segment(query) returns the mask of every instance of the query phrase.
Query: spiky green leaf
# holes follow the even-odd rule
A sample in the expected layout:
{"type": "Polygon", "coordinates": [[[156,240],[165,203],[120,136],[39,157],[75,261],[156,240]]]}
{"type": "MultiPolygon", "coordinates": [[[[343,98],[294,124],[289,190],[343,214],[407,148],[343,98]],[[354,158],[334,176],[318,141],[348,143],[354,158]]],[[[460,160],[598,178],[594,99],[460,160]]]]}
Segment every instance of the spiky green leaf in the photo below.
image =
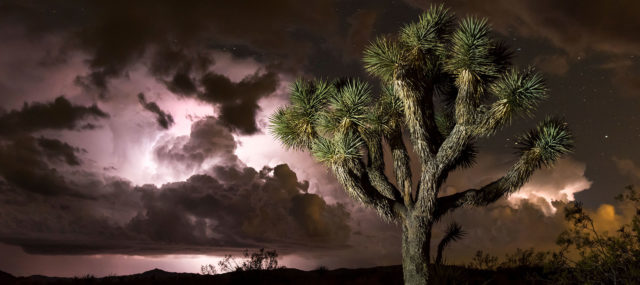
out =
{"type": "Polygon", "coordinates": [[[401,53],[400,49],[396,43],[389,40],[384,37],[379,37],[368,45],[365,49],[363,59],[365,68],[371,75],[376,76],[385,81],[389,81],[393,78],[396,68],[400,62],[401,57],[401,53]]]}
{"type": "Polygon", "coordinates": [[[329,166],[339,164],[346,163],[351,160],[360,159],[361,155],[361,149],[363,142],[361,138],[357,135],[352,133],[346,134],[339,134],[331,138],[320,137],[314,141],[311,151],[312,155],[320,162],[329,166]]]}
{"type": "Polygon", "coordinates": [[[503,74],[495,81],[490,86],[490,92],[496,96],[498,100],[489,106],[483,106],[481,110],[482,115],[479,122],[478,134],[486,136],[492,134],[502,126],[509,123],[516,116],[532,116],[539,103],[547,97],[546,93],[547,89],[541,76],[537,73],[530,69],[520,72],[515,69],[510,69],[503,74]]]}
{"type": "Polygon", "coordinates": [[[490,36],[490,27],[486,19],[480,19],[473,17],[468,17],[461,21],[457,30],[451,35],[451,44],[449,56],[446,65],[446,69],[453,74],[459,74],[464,71],[469,71],[474,78],[481,78],[489,76],[495,76],[497,72],[497,67],[491,55],[491,50],[494,46],[490,36]]]}
{"type": "Polygon", "coordinates": [[[320,114],[326,107],[330,93],[332,89],[331,85],[321,80],[309,81],[298,79],[292,84],[290,100],[291,106],[279,109],[270,117],[270,130],[278,140],[282,142],[285,147],[300,150],[311,148],[313,140],[318,137],[317,128],[317,122],[320,114]]]}
{"type": "Polygon", "coordinates": [[[333,92],[329,100],[328,108],[325,109],[321,115],[319,123],[322,130],[329,134],[342,134],[366,129],[371,111],[372,98],[370,86],[365,82],[358,80],[347,80],[340,88],[336,88],[336,92],[333,92]]]}
{"type": "Polygon", "coordinates": [[[404,107],[401,99],[396,96],[393,90],[393,85],[387,85],[382,88],[382,93],[373,110],[370,115],[371,128],[377,133],[387,137],[397,132],[400,132],[404,121],[404,107]]]}
{"type": "Polygon", "coordinates": [[[309,117],[295,108],[290,106],[291,107],[282,108],[278,109],[270,118],[270,132],[288,149],[304,150],[310,148],[313,141],[317,136],[317,134],[313,126],[313,123],[309,117]]]}
{"type": "Polygon", "coordinates": [[[521,114],[531,116],[535,110],[540,101],[546,98],[546,88],[542,76],[531,69],[520,72],[515,69],[511,69],[506,72],[496,81],[491,85],[490,89],[493,94],[497,96],[499,101],[504,109],[505,117],[509,121],[514,114],[521,114]]]}
{"type": "Polygon", "coordinates": [[[522,136],[517,141],[517,148],[522,155],[529,154],[532,158],[533,166],[547,165],[548,166],[552,164],[563,155],[571,152],[573,148],[573,136],[568,128],[568,124],[556,118],[548,118],[542,121],[536,128],[529,131],[522,136]]]}
{"type": "Polygon", "coordinates": [[[331,85],[326,82],[321,80],[309,81],[298,79],[293,84],[291,90],[290,102],[294,106],[310,116],[314,115],[320,111],[325,107],[331,91],[331,85]]]}
{"type": "Polygon", "coordinates": [[[444,49],[444,39],[449,32],[453,23],[454,15],[446,8],[441,4],[436,6],[432,6],[424,13],[420,16],[418,21],[407,25],[402,28],[399,34],[400,42],[410,50],[419,50],[425,53],[441,53],[444,49]]]}

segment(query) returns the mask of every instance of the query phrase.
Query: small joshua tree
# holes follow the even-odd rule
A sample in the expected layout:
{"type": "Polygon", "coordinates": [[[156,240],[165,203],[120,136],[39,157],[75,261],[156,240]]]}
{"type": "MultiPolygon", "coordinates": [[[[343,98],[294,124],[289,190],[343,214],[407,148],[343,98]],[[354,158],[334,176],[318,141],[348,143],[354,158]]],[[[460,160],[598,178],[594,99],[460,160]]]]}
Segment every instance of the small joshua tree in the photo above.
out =
{"type": "Polygon", "coordinates": [[[540,101],[547,96],[542,78],[530,68],[522,71],[510,67],[510,51],[491,38],[489,25],[485,19],[470,17],[457,21],[448,9],[439,6],[431,8],[415,22],[404,26],[395,37],[380,37],[369,45],[364,52],[365,69],[381,81],[381,92],[375,95],[368,83],[355,79],[337,80],[332,82],[296,80],[291,89],[290,106],[279,109],[271,118],[271,131],[287,148],[310,151],[317,160],[330,168],[347,193],[354,199],[376,210],[383,219],[401,224],[403,232],[402,247],[404,280],[406,284],[427,284],[432,227],[443,215],[463,206],[485,206],[519,189],[539,167],[552,164],[562,155],[572,150],[572,138],[566,124],[556,119],[545,119],[535,128],[519,138],[517,146],[519,158],[503,177],[479,189],[471,189],[446,196],[439,196],[440,188],[450,172],[461,167],[468,167],[474,164],[476,139],[490,136],[515,117],[532,114],[540,101]],[[383,142],[390,146],[395,183],[384,174],[383,142]],[[409,154],[403,137],[405,133],[420,165],[420,169],[410,169],[409,154]],[[411,171],[419,171],[419,179],[412,181],[411,171]]]}
{"type": "Polygon", "coordinates": [[[445,248],[452,243],[465,237],[467,233],[462,228],[458,223],[452,222],[447,228],[443,237],[438,244],[437,248],[437,252],[435,260],[435,265],[443,265],[443,253],[445,248]]]}

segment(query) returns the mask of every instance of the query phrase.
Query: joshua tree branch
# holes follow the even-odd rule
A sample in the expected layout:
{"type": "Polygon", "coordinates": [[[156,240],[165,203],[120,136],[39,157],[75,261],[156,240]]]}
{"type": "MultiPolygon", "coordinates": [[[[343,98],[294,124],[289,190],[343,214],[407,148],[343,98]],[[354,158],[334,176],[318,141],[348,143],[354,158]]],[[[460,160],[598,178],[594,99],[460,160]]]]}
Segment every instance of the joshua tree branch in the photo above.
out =
{"type": "MultiPolygon", "coordinates": [[[[418,156],[423,167],[430,161],[434,159],[442,138],[434,119],[432,96],[432,90],[426,94],[420,94],[412,84],[398,78],[394,82],[394,90],[399,97],[404,101],[404,108],[405,120],[410,133],[411,141],[415,151],[418,156]]],[[[429,86],[424,89],[428,90],[429,86]]]]}
{"type": "Polygon", "coordinates": [[[437,193],[432,193],[430,198],[429,194],[420,194],[434,192],[425,188],[434,186],[431,182],[435,176],[434,168],[434,164],[438,150],[443,140],[442,135],[439,131],[436,124],[433,107],[433,84],[428,82],[426,83],[414,83],[399,79],[404,75],[400,75],[394,82],[394,89],[399,97],[404,101],[404,107],[405,121],[409,129],[414,150],[417,154],[420,160],[421,166],[421,176],[419,186],[416,193],[418,207],[422,209],[421,211],[428,212],[434,207],[427,205],[433,205],[433,199],[437,193]],[[423,91],[422,93],[415,91],[417,90],[423,91]]]}
{"type": "Polygon", "coordinates": [[[447,213],[463,206],[485,206],[494,202],[504,196],[514,192],[527,182],[536,169],[541,165],[536,162],[536,154],[532,152],[526,152],[511,168],[506,175],[490,183],[479,189],[471,189],[450,195],[437,198],[436,203],[436,209],[433,215],[438,218],[447,213]],[[538,167],[530,167],[535,164],[538,167]]]}
{"type": "Polygon", "coordinates": [[[399,190],[392,184],[384,173],[384,162],[381,138],[377,137],[377,138],[366,139],[365,142],[368,151],[367,170],[370,182],[381,194],[390,199],[393,199],[397,201],[403,201],[400,190],[399,190]]]}
{"type": "Polygon", "coordinates": [[[412,187],[410,163],[408,153],[402,137],[402,132],[398,129],[388,140],[391,149],[394,166],[393,167],[398,186],[402,193],[404,203],[407,207],[411,207],[414,202],[412,195],[412,187]]]}
{"type": "Polygon", "coordinates": [[[435,202],[440,186],[451,170],[454,169],[459,157],[473,140],[473,126],[466,126],[461,124],[457,124],[440,147],[435,160],[428,163],[427,167],[423,170],[420,181],[420,186],[416,193],[417,199],[417,206],[422,209],[422,213],[431,213],[435,208],[435,202]]]}
{"type": "Polygon", "coordinates": [[[365,171],[361,161],[357,160],[347,164],[343,163],[332,165],[332,169],[337,179],[346,191],[348,195],[366,205],[374,208],[382,218],[388,221],[395,221],[399,218],[406,216],[406,207],[400,202],[388,198],[381,194],[379,190],[372,185],[367,171],[365,171]]]}

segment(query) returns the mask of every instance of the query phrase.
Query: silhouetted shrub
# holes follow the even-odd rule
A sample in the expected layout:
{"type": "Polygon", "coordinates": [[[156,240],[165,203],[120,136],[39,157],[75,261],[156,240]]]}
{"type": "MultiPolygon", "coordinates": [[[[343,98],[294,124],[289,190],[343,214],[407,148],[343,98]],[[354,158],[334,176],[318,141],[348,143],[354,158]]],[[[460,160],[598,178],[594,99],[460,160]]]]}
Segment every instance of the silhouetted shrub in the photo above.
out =
{"type": "Polygon", "coordinates": [[[271,270],[286,267],[282,266],[278,267],[278,255],[276,250],[266,250],[262,248],[250,254],[249,254],[248,250],[244,250],[243,255],[243,259],[239,261],[231,255],[225,255],[223,259],[218,263],[218,267],[210,264],[205,265],[201,265],[201,274],[206,275],[212,275],[220,273],[239,271],[250,271],[271,270]]]}
{"type": "Polygon", "coordinates": [[[478,250],[468,265],[468,267],[473,268],[484,270],[493,270],[497,267],[498,261],[498,257],[488,254],[490,253],[485,253],[481,250],[478,250]]]}

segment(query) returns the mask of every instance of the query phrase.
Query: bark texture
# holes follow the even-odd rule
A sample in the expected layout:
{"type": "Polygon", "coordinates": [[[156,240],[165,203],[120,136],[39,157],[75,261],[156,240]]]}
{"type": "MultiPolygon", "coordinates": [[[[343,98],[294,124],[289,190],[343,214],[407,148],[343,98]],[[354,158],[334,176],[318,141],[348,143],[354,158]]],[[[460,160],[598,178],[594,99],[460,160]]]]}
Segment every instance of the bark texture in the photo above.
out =
{"type": "Polygon", "coordinates": [[[432,225],[428,220],[421,217],[411,216],[403,223],[402,244],[402,255],[403,275],[405,284],[420,285],[428,284],[429,278],[430,254],[430,245],[432,225]]]}

